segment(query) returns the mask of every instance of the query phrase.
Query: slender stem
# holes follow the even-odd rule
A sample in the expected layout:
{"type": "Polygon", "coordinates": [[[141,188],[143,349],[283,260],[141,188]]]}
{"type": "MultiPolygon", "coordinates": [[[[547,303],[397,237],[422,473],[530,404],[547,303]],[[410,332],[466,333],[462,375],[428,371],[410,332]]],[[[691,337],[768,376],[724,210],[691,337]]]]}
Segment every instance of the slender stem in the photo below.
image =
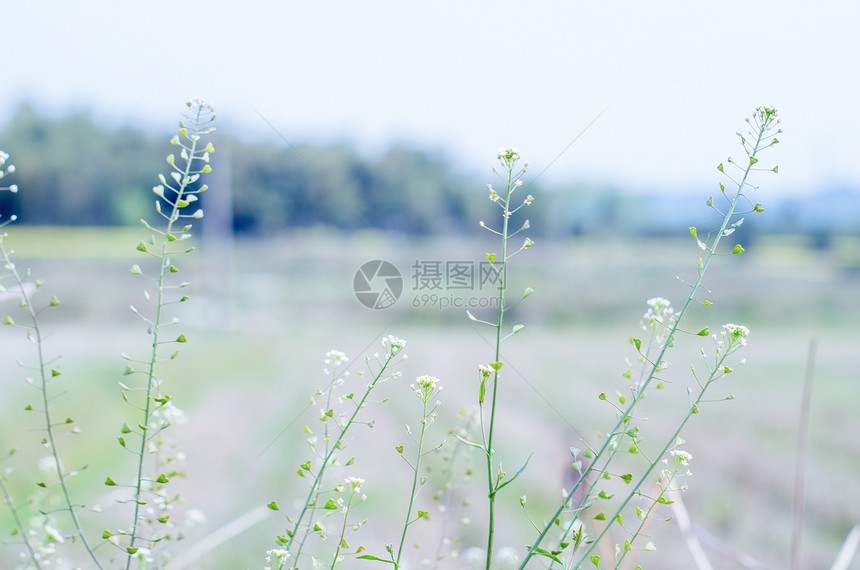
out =
{"type": "Polygon", "coordinates": [[[815,364],[817,349],[817,339],[813,338],[809,344],[807,363],[798,429],[797,454],[796,460],[794,493],[792,513],[792,535],[790,561],[791,570],[798,570],[801,566],[802,525],[803,520],[805,468],[809,430],[809,420],[815,364]]]}
{"type": "Polygon", "coordinates": [[[10,510],[16,525],[16,527],[29,554],[29,562],[32,563],[37,570],[41,570],[42,567],[36,557],[36,554],[29,540],[29,534],[26,529],[21,520],[13,498],[6,485],[5,477],[0,473],[0,489],[4,495],[4,499],[10,510]]]}
{"type": "MultiPolygon", "coordinates": [[[[510,208],[510,200],[514,189],[513,180],[513,162],[509,159],[507,163],[507,194],[503,208],[503,228],[501,233],[502,245],[499,284],[499,306],[496,326],[496,337],[494,359],[495,364],[500,362],[503,320],[505,309],[504,301],[505,295],[505,282],[507,258],[508,227],[511,213],[510,208]]],[[[496,496],[492,461],[494,454],[493,450],[494,432],[499,376],[499,370],[495,369],[494,374],[490,418],[486,448],[489,504],[489,516],[486,561],[486,570],[490,570],[492,560],[495,529],[495,502],[496,496]]]]}
{"type": "MultiPolygon", "coordinates": [[[[203,107],[198,107],[194,123],[194,127],[185,167],[180,179],[176,198],[172,202],[171,214],[167,219],[167,226],[162,241],[159,257],[159,271],[157,285],[157,297],[155,307],[155,316],[151,329],[153,338],[150,358],[147,373],[147,383],[142,426],[148,427],[152,410],[153,392],[156,387],[155,367],[158,360],[159,337],[164,306],[165,286],[169,238],[172,234],[174,224],[179,218],[194,160],[197,158],[197,146],[200,139],[198,134],[203,107]]],[[[138,454],[137,472],[134,499],[134,515],[130,537],[126,569],[130,569],[139,529],[141,506],[146,502],[142,500],[143,490],[143,474],[147,443],[149,439],[146,429],[141,429],[141,439],[138,454]]]]}
{"type": "MultiPolygon", "coordinates": [[[[553,526],[554,521],[559,517],[598,461],[610,446],[613,438],[641,399],[656,374],[658,367],[670,345],[688,308],[694,299],[712,259],[717,253],[718,246],[733,215],[754,165],[757,161],[755,157],[757,153],[770,145],[761,145],[765,134],[771,128],[771,114],[759,126],[756,142],[748,156],[750,160],[741,180],[737,185],[738,189],[723,220],[721,227],[715,238],[701,267],[698,271],[698,275],[682,308],[679,312],[656,359],[654,360],[648,377],[641,384],[636,394],[619,418],[583,475],[568,493],[528,551],[519,568],[523,570],[553,526]]],[[[614,519],[609,519],[602,535],[613,523],[614,519]]]]}
{"type": "Polygon", "coordinates": [[[700,391],[696,399],[689,408],[681,423],[657,455],[655,460],[651,463],[613,514],[603,529],[594,539],[589,546],[579,557],[571,568],[577,568],[593,550],[612,526],[612,522],[616,521],[623,510],[637,493],[650,476],[654,469],[659,463],[659,458],[663,457],[673,446],[677,445],[678,438],[689,420],[698,410],[698,406],[702,401],[708,387],[717,379],[722,376],[722,366],[724,361],[733,351],[728,347],[700,391]]]}
{"type": "Polygon", "coordinates": [[[10,268],[22,297],[22,304],[26,307],[32,326],[39,365],[43,411],[47,436],[47,443],[53,456],[59,484],[63,494],[66,507],[71,517],[75,527],[76,533],[92,561],[100,568],[103,568],[88,541],[78,518],[56,446],[56,439],[49,405],[48,384],[49,377],[53,377],[53,371],[49,372],[43,349],[43,338],[37,315],[30,296],[21,277],[4,248],[0,246],[6,267],[10,268]]]}
{"type": "MultiPolygon", "coordinates": [[[[340,443],[362,408],[369,395],[382,376],[387,367],[400,351],[392,348],[387,357],[380,370],[368,386],[364,395],[357,405],[353,413],[340,433],[334,444],[326,455],[309,492],[302,509],[293,527],[292,531],[289,535],[289,541],[286,546],[286,550],[289,551],[294,542],[303,519],[312,504],[315,494],[321,483],[325,471],[335,451],[340,447],[340,443]]],[[[304,543],[302,543],[295,554],[294,560],[297,564],[304,543]]]]}
{"type": "Polygon", "coordinates": [[[416,491],[418,484],[420,463],[423,451],[423,443],[426,430],[426,425],[428,414],[427,405],[428,401],[426,396],[423,400],[423,417],[421,421],[421,428],[418,443],[418,448],[414,470],[410,499],[408,507],[395,563],[395,567],[399,569],[402,552],[405,542],[408,527],[410,524],[410,519],[416,495],[416,491]]]}

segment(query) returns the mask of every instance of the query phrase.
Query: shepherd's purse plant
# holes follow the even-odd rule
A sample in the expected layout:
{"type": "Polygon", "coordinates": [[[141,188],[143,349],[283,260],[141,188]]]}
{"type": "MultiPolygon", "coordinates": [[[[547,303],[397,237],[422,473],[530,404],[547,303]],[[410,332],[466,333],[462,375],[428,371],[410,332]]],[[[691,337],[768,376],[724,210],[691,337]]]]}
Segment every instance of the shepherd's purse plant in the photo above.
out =
{"type": "MultiPolygon", "coordinates": [[[[622,389],[600,393],[597,398],[611,407],[610,427],[570,448],[570,474],[554,509],[537,513],[524,494],[520,500],[523,517],[534,530],[514,546],[498,544],[514,525],[498,511],[498,497],[529,468],[530,455],[523,451],[515,472],[505,471],[496,451],[507,444],[497,427],[506,420],[498,403],[506,387],[504,343],[525,327],[509,319],[510,310],[534,293],[529,287],[511,298],[508,290],[514,257],[536,245],[526,234],[531,223],[521,215],[536,199],[525,191],[528,166],[516,148],[502,148],[497,155],[500,189],[486,185],[496,215],[478,225],[494,236],[498,250],[483,254],[498,283],[498,310],[490,316],[468,312],[463,317],[492,332],[492,349],[462,375],[474,379],[474,402],[456,402],[456,407],[470,409],[463,424],[435,428],[455,415],[439,401],[445,380],[422,374],[408,385],[400,379],[407,341],[386,334],[353,376],[350,357],[336,349],[324,354],[324,380],[309,401],[314,418],[301,431],[307,453],[293,460],[293,475],[305,486],[300,497],[280,497],[276,488],[267,509],[280,515],[270,550],[246,564],[277,570],[346,567],[417,568],[409,543],[435,524],[428,504],[440,505],[441,537],[425,563],[433,568],[467,564],[477,568],[622,568],[634,559],[660,568],[659,550],[646,528],[686,485],[693,456],[682,434],[690,419],[715,401],[733,399],[725,381],[744,361],[737,353],[746,347],[751,330],[740,324],[692,326],[691,306],[711,306],[704,277],[718,258],[743,255],[744,247],[732,238],[747,216],[765,210],[753,197],[753,176],[759,171],[778,172],[777,166],[762,166],[762,153],[778,143],[779,119],[775,108],[759,107],[739,135],[744,157],[719,164],[719,192],[705,202],[717,215],[719,229],[711,233],[689,230],[699,257],[689,277],[679,277],[690,289],[677,308],[665,297],[648,298],[639,333],[630,339],[631,354],[622,389]],[[405,508],[393,524],[377,524],[364,513],[367,485],[347,448],[374,426],[374,414],[384,414],[386,400],[396,391],[407,391],[417,397],[402,442],[376,461],[404,461],[412,476],[397,490],[405,508]],[[645,397],[665,388],[671,348],[682,342],[698,342],[701,360],[691,366],[686,407],[669,436],[650,436],[639,414],[645,397]],[[480,466],[486,522],[477,544],[450,542],[447,528],[455,477],[469,477],[454,467],[457,459],[467,456],[480,466]],[[373,540],[379,533],[388,537],[383,543],[373,540]]],[[[25,410],[40,417],[39,437],[25,444],[41,446],[45,454],[37,466],[35,490],[24,502],[15,496],[20,471],[25,478],[34,470],[18,464],[17,448],[11,447],[0,465],[0,490],[14,524],[6,542],[17,551],[19,568],[93,567],[98,568],[169,568],[184,533],[172,517],[178,497],[170,482],[186,473],[170,432],[185,416],[168,392],[171,384],[169,363],[188,339],[172,309],[188,300],[190,283],[180,278],[194,222],[204,216],[197,197],[209,188],[202,181],[210,171],[214,111],[199,99],[188,103],[177,133],[170,141],[178,150],[167,157],[168,171],[154,188],[156,221],[141,220],[147,234],[136,247],[142,259],[129,270],[145,284],[142,301],[131,304],[131,312],[142,321],[148,336],[145,349],[122,355],[126,368],[118,392],[128,412],[113,441],[130,457],[130,468],[104,474],[102,482],[120,508],[122,521],[96,513],[73,496],[70,482],[85,466],[65,466],[65,446],[74,446],[79,431],[73,416],[62,407],[61,368],[46,346],[40,315],[61,305],[59,299],[42,295],[43,282],[18,267],[0,235],[3,270],[0,293],[12,295],[22,310],[5,316],[4,325],[23,331],[34,351],[22,364],[33,392],[25,410]]],[[[6,153],[0,151],[0,179],[15,173],[6,153]]],[[[0,220],[0,230],[15,220],[0,220]]],[[[18,192],[13,184],[0,190],[18,192]]]]}

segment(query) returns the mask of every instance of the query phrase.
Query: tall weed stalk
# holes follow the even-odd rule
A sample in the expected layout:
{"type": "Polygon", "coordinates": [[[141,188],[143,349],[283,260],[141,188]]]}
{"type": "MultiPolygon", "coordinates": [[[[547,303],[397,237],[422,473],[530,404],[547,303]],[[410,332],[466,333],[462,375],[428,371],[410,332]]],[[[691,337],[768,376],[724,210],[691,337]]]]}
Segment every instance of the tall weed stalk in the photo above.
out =
{"type": "MultiPolygon", "coordinates": [[[[696,227],[689,231],[701,253],[687,296],[677,312],[664,297],[651,298],[641,324],[647,336],[630,339],[639,370],[624,373],[631,383],[625,392],[598,396],[613,407],[616,419],[597,444],[571,449],[572,478],[555,510],[543,516],[519,564],[571,570],[586,566],[619,568],[639,551],[656,550],[644,527],[685,483],[692,455],[683,448],[682,433],[692,416],[700,412],[715,384],[744,362],[735,355],[746,343],[750,331],[742,325],[724,324],[718,330],[687,328],[688,312],[693,304],[712,305],[701,296],[707,270],[718,256],[740,255],[744,250],[740,244],[722,245],[744,221],[743,215],[764,211],[760,204],[750,199],[752,173],[759,170],[779,171],[759,166],[760,154],[777,142],[779,120],[776,109],[761,106],[748,121],[748,132],[739,135],[746,158],[717,166],[730,182],[706,204],[721,216],[720,228],[709,241],[700,237],[696,227]],[[669,350],[684,337],[709,339],[709,348],[701,347],[703,372],[693,369],[687,409],[669,435],[655,444],[647,444],[639,418],[639,407],[649,390],[662,388],[669,350]],[[600,550],[619,528],[624,538],[610,545],[611,560],[600,550]]],[[[127,568],[164,568],[170,558],[157,546],[174,537],[170,508],[177,498],[168,488],[171,479],[185,475],[165,435],[182,414],[165,391],[160,369],[187,340],[168,311],[189,298],[184,292],[189,283],[174,279],[181,271],[175,260],[193,251],[184,244],[191,236],[192,222],[204,216],[195,203],[207,188],[199,179],[211,171],[208,158],[215,148],[203,139],[213,131],[213,108],[200,101],[190,103],[177,135],[170,142],[181,150],[166,157],[171,170],[154,189],[159,224],[142,221],[151,236],[136,247],[153,263],[133,266],[130,272],[146,280],[145,309],[130,308],[146,324],[151,343],[143,360],[125,355],[127,381],[120,384],[122,397],[135,411],[135,418],[123,424],[117,441],[134,459],[133,477],[106,477],[106,486],[123,490],[132,515],[127,527],[103,531],[101,544],[92,544],[79,517],[82,507],[72,499],[67,480],[78,472],[64,469],[57,447],[57,439],[77,432],[73,419],[58,420],[52,388],[62,374],[54,360],[46,356],[39,314],[60,304],[56,297],[38,305],[32,296],[43,284],[19,273],[0,235],[4,275],[26,315],[19,324],[10,314],[4,324],[23,328],[36,349],[35,379],[29,379],[38,391],[41,402],[26,409],[42,412],[42,445],[48,450],[53,483],[39,482],[40,489],[57,488],[63,507],[42,512],[38,532],[16,503],[9,482],[11,467],[0,472],[0,492],[11,512],[25,567],[47,568],[56,562],[60,545],[80,544],[90,565],[103,569],[120,561],[127,568]],[[68,533],[56,530],[56,514],[68,514],[68,533]],[[108,564],[98,554],[99,546],[114,545],[108,564]]],[[[427,457],[443,445],[428,446],[426,429],[437,419],[439,380],[421,375],[411,387],[422,403],[417,436],[406,426],[413,443],[394,448],[413,473],[398,538],[385,546],[386,553],[370,554],[353,537],[367,523],[354,513],[365,498],[362,477],[342,476],[355,460],[343,454],[357,426],[374,424],[365,414],[381,384],[401,376],[394,368],[405,358],[403,340],[389,335],[382,339],[382,352],[367,358],[358,384],[348,379],[348,357],[335,350],[325,356],[327,383],[310,399],[320,423],[304,427],[310,455],[297,461],[297,475],[308,484],[301,506],[282,509],[276,500],[267,507],[283,515],[285,530],[267,554],[268,565],[276,570],[325,567],[361,560],[405,568],[409,561],[404,549],[411,526],[429,515],[419,503],[427,457]]],[[[514,224],[513,215],[533,202],[534,197],[516,198],[528,168],[515,147],[500,150],[496,172],[505,188],[499,193],[488,183],[489,199],[501,209],[499,224],[479,224],[498,239],[500,251],[484,254],[499,286],[496,317],[482,320],[467,311],[468,318],[493,330],[492,361],[478,366],[478,439],[454,430],[454,457],[467,447],[478,452],[485,467],[487,500],[486,548],[481,565],[488,570],[497,567],[495,540],[502,520],[497,509],[497,495],[527,469],[530,457],[510,476],[496,459],[502,394],[503,342],[524,328],[507,322],[507,311],[533,293],[528,287],[513,304],[506,294],[509,261],[535,243],[526,236],[518,247],[509,241],[530,228],[529,220],[514,224]]],[[[15,172],[5,153],[0,153],[0,178],[15,172]]],[[[452,469],[448,466],[445,486],[450,490],[452,469]]],[[[3,462],[12,461],[13,448],[3,462]]],[[[0,190],[17,192],[15,185],[0,190]]]]}

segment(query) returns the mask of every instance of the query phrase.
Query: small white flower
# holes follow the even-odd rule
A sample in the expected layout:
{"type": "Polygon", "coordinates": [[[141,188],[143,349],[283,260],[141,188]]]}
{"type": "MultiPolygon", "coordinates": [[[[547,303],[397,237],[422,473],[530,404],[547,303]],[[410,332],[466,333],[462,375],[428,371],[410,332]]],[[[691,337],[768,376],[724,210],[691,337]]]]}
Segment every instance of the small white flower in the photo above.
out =
{"type": "Polygon", "coordinates": [[[65,542],[64,536],[56,529],[49,525],[44,526],[46,533],[51,541],[61,544],[65,542]]]}

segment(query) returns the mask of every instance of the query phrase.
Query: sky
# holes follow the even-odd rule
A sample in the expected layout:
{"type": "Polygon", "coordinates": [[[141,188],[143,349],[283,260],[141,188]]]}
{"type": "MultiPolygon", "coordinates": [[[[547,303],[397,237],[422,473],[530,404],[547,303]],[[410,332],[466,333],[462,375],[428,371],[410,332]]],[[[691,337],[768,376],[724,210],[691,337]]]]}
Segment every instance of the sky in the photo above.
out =
{"type": "Polygon", "coordinates": [[[130,124],[170,134],[186,101],[200,96],[216,107],[221,132],[283,145],[271,127],[290,143],[347,143],[370,155],[399,142],[438,152],[460,170],[488,178],[499,146],[516,146],[530,163],[530,175],[553,186],[582,180],[642,191],[682,192],[717,186],[719,161],[742,155],[736,133],[759,104],[779,107],[783,121],[780,145],[764,154],[762,164],[779,164],[780,175],[756,179],[770,195],[807,194],[829,186],[860,187],[860,41],[857,34],[860,3],[844,0],[819,2],[730,0],[715,2],[617,0],[613,2],[480,0],[320,2],[271,1],[211,2],[84,0],[73,3],[18,2],[5,4],[0,22],[0,44],[3,53],[0,122],[5,122],[23,100],[53,115],[80,110],[109,125],[130,124]]]}

